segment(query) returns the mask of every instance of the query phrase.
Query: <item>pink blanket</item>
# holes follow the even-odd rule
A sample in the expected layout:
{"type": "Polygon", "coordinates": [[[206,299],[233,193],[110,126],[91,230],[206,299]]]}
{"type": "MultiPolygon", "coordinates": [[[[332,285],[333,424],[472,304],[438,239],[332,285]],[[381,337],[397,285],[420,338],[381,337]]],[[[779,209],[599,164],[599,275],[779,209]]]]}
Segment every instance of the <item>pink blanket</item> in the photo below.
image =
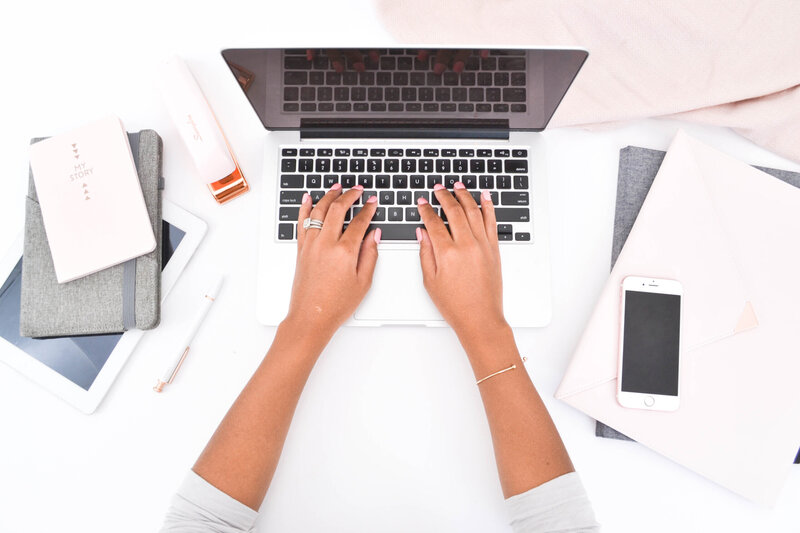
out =
{"type": "Polygon", "coordinates": [[[402,42],[458,45],[546,45],[579,46],[590,50],[590,57],[551,122],[551,127],[615,122],[646,117],[666,116],[730,127],[757,143],[800,162],[800,0],[755,1],[693,0],[654,2],[610,0],[458,0],[376,0],[381,17],[389,30],[402,42]]]}

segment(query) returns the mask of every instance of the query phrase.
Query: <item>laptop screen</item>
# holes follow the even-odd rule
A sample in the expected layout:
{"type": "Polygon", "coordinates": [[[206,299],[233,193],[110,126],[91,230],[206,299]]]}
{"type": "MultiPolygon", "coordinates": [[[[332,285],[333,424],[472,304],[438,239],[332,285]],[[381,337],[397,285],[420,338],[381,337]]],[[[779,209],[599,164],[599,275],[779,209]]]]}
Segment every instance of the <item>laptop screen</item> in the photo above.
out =
{"type": "Polygon", "coordinates": [[[577,49],[415,49],[391,48],[387,49],[228,49],[221,52],[225,61],[265,127],[271,130],[306,128],[396,127],[460,129],[479,128],[510,130],[540,131],[545,128],[588,55],[586,51],[577,49]]]}

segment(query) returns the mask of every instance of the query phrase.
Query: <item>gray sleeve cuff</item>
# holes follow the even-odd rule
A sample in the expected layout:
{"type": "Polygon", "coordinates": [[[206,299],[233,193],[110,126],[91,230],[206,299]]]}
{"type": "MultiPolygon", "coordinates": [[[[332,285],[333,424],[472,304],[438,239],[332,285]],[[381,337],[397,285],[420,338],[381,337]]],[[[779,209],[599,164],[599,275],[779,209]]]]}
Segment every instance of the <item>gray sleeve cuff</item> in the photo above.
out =
{"type": "Polygon", "coordinates": [[[161,532],[166,533],[184,533],[202,531],[218,533],[239,533],[252,531],[258,514],[256,511],[239,502],[218,489],[190,470],[179,489],[173,498],[170,508],[167,512],[161,532]]]}
{"type": "Polygon", "coordinates": [[[599,531],[600,527],[595,519],[592,507],[577,473],[571,472],[547,482],[524,493],[507,498],[506,503],[510,516],[510,522],[514,533],[542,533],[547,532],[556,533],[576,533],[580,532],[591,533],[599,531]]]}

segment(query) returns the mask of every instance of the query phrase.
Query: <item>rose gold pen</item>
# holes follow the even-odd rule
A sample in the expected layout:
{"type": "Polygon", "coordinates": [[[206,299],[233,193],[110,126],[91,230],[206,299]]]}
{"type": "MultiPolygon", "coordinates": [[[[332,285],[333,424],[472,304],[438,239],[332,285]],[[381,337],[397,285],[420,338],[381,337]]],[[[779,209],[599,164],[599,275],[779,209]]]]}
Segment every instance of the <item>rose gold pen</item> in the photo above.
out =
{"type": "Polygon", "coordinates": [[[218,294],[224,278],[221,276],[210,286],[211,290],[205,292],[198,310],[190,323],[190,328],[187,333],[181,346],[181,352],[178,356],[167,368],[157,383],[152,389],[156,392],[161,392],[165,385],[172,383],[177,373],[184,361],[190,349],[190,343],[196,335],[200,328],[218,294]]]}

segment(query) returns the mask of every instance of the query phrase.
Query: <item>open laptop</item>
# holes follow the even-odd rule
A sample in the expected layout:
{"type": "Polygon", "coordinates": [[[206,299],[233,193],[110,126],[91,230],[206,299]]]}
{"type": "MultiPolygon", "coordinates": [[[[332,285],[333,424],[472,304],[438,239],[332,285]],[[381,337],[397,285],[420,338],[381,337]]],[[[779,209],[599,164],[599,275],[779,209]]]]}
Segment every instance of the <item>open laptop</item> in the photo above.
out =
{"type": "Polygon", "coordinates": [[[373,224],[383,230],[372,288],[347,325],[421,324],[436,326],[446,325],[423,287],[415,230],[421,224],[415,201],[421,194],[440,210],[431,191],[437,182],[450,189],[460,179],[477,199],[482,189],[490,190],[495,204],[502,263],[505,316],[512,327],[546,326],[551,315],[548,201],[543,137],[536,133],[544,129],[589,54],[581,49],[528,48],[477,50],[434,49],[420,54],[420,49],[393,48],[376,50],[228,49],[222,55],[269,134],[264,149],[264,187],[261,211],[257,317],[263,324],[278,325],[288,308],[296,254],[297,217],[301,198],[308,191],[316,202],[333,183],[341,183],[345,190],[359,183],[364,187],[363,202],[370,194],[380,197],[373,224]],[[448,63],[448,69],[438,74],[437,55],[448,63]]]}

